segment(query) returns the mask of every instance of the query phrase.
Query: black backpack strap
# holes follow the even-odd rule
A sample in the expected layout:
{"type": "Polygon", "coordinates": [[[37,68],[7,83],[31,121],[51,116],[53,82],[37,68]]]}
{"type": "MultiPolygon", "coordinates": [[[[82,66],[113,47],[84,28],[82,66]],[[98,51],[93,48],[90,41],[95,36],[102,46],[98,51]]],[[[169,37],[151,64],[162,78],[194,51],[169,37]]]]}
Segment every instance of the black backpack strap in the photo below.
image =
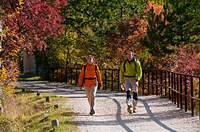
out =
{"type": "Polygon", "coordinates": [[[123,64],[124,73],[125,71],[126,73],[126,69],[125,65],[127,61],[126,59],[123,64]]]}
{"type": "Polygon", "coordinates": [[[97,80],[98,81],[97,69],[97,65],[95,65],[95,72],[97,80]]]}
{"type": "Polygon", "coordinates": [[[85,72],[87,64],[85,65],[84,66],[84,74],[83,76],[82,87],[85,82],[85,72]]]}
{"type": "MultiPolygon", "coordinates": [[[[84,66],[84,75],[83,76],[82,87],[85,82],[85,78],[86,80],[85,75],[85,73],[87,64],[85,65],[84,66]]],[[[97,65],[95,65],[95,72],[97,80],[98,81],[97,69],[97,65]]]]}
{"type": "Polygon", "coordinates": [[[137,74],[137,66],[136,59],[134,59],[135,70],[137,74]]]}

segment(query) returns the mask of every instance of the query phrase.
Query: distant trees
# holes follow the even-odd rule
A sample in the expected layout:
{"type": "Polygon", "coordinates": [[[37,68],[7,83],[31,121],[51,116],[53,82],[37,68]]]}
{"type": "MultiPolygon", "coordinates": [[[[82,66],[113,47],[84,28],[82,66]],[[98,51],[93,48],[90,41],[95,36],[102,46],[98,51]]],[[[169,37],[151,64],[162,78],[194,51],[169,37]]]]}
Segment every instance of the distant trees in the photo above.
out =
{"type": "Polygon", "coordinates": [[[159,5],[153,3],[149,1],[147,7],[146,5],[145,11],[147,12],[148,28],[147,35],[144,40],[143,44],[149,48],[151,52],[155,54],[160,55],[171,52],[171,46],[178,46],[191,43],[195,44],[199,44],[200,42],[200,21],[198,21],[200,16],[200,11],[199,6],[200,8],[200,4],[198,0],[190,1],[181,1],[165,0],[163,4],[159,5]]]}
{"type": "Polygon", "coordinates": [[[110,44],[110,40],[114,34],[120,34],[121,35],[118,26],[128,21],[133,19],[136,14],[143,14],[143,9],[145,5],[145,1],[143,0],[140,1],[136,0],[122,0],[124,1],[116,0],[109,0],[111,1],[103,0],[95,0],[91,1],[85,0],[73,0],[69,1],[68,5],[64,12],[64,14],[66,21],[66,30],[67,28],[66,34],[74,34],[74,38],[76,41],[76,48],[80,49],[79,54],[78,54],[80,58],[88,54],[93,54],[97,56],[99,62],[104,62],[102,61],[108,60],[114,57],[111,53],[116,51],[113,51],[110,44]]]}

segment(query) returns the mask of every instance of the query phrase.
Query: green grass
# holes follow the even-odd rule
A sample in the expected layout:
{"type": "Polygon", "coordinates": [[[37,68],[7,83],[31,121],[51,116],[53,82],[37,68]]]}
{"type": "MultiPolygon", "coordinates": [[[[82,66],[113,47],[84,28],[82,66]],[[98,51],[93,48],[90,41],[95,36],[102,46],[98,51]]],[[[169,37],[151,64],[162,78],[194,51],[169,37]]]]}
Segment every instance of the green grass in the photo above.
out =
{"type": "Polygon", "coordinates": [[[14,129],[20,132],[22,131],[31,132],[56,132],[71,131],[75,132],[78,131],[77,127],[73,121],[74,117],[75,114],[73,113],[71,109],[65,107],[64,104],[66,104],[67,100],[67,98],[63,97],[59,97],[51,94],[47,94],[41,93],[40,96],[37,96],[36,93],[22,93],[18,92],[15,96],[16,96],[18,102],[18,106],[16,106],[19,111],[20,108],[20,113],[16,119],[11,120],[11,118],[4,116],[0,116],[0,125],[0,129],[1,131],[6,124],[8,128],[4,130],[7,131],[12,131],[12,125],[9,126],[10,122],[14,122],[11,124],[15,124],[19,125],[14,129]],[[57,127],[52,127],[51,122],[51,121],[56,119],[58,120],[60,125],[57,127]],[[48,96],[50,97],[50,102],[46,102],[46,98],[44,98],[48,96]],[[59,105],[58,109],[53,107],[55,104],[59,104],[59,105]]]}
{"type": "Polygon", "coordinates": [[[52,131],[59,131],[57,132],[66,131],[77,131],[76,128],[76,127],[72,121],[73,119],[72,115],[73,113],[68,109],[61,109],[57,110],[53,110],[48,113],[50,114],[45,114],[45,112],[42,112],[37,115],[32,116],[29,121],[30,123],[27,127],[26,131],[28,132],[31,131],[29,132],[35,131],[33,132],[52,131]],[[54,129],[51,125],[51,121],[56,119],[58,120],[60,125],[58,127],[54,127],[54,129]]]}
{"type": "Polygon", "coordinates": [[[21,81],[38,81],[43,79],[39,76],[34,76],[32,77],[22,77],[17,80],[21,81]]]}
{"type": "MultiPolygon", "coordinates": [[[[38,112],[37,112],[25,120],[28,122],[26,127],[26,131],[29,132],[30,130],[30,132],[34,131],[35,132],[50,131],[54,131],[58,132],[63,131],[76,131],[76,127],[74,123],[73,122],[73,113],[70,109],[64,108],[64,104],[66,103],[67,99],[68,98],[54,96],[54,95],[47,94],[43,94],[40,96],[36,98],[38,99],[33,98],[33,103],[32,103],[35,109],[37,109],[38,112]],[[51,125],[51,121],[57,119],[61,125],[58,127],[53,128],[51,125]],[[45,99],[46,96],[50,96],[50,102],[46,102],[45,99]],[[55,109],[54,106],[56,104],[60,104],[58,109],[55,109]],[[39,112],[38,110],[39,108],[39,112]]],[[[30,104],[30,99],[29,102],[30,104]]]]}

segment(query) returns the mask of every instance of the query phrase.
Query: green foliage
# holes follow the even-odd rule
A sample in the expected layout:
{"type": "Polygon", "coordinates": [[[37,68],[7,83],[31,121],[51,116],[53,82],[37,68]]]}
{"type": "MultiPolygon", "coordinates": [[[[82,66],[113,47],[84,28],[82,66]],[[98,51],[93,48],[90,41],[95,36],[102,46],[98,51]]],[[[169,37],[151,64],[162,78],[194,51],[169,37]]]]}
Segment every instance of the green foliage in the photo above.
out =
{"type": "Polygon", "coordinates": [[[118,23],[124,20],[132,18],[135,14],[143,14],[143,9],[145,5],[145,1],[131,0],[118,1],[114,0],[107,1],[105,0],[72,0],[68,2],[68,4],[67,8],[65,8],[63,12],[63,16],[65,16],[66,22],[65,21],[67,31],[66,32],[66,36],[67,36],[72,33],[76,34],[78,36],[75,38],[77,43],[74,43],[75,46],[76,44],[76,48],[80,49],[80,53],[78,55],[79,57],[84,56],[90,54],[94,54],[99,60],[99,61],[103,60],[109,56],[109,53],[107,49],[107,38],[110,33],[115,32],[119,32],[118,29],[118,23]]]}
{"type": "Polygon", "coordinates": [[[41,77],[37,76],[35,76],[31,77],[21,78],[17,79],[20,81],[36,81],[41,80],[41,77]]]}
{"type": "MultiPolygon", "coordinates": [[[[111,1],[103,0],[76,0],[72,0],[68,2],[68,6],[67,7],[63,13],[66,18],[66,22],[72,26],[75,30],[80,30],[80,33],[83,28],[85,28],[90,27],[92,31],[100,35],[107,32],[107,31],[111,31],[110,29],[116,30],[115,29],[114,24],[122,19],[127,18],[131,18],[134,14],[140,12],[140,14],[143,10],[144,5],[144,1],[128,0],[121,1],[117,0],[109,0],[111,1]]],[[[86,33],[87,34],[85,30],[84,33],[86,33]]]]}
{"type": "Polygon", "coordinates": [[[57,67],[64,67],[67,65],[73,64],[77,62],[80,62],[80,58],[77,57],[80,51],[77,49],[75,44],[77,43],[76,36],[75,34],[70,34],[67,36],[63,35],[56,39],[52,38],[48,38],[47,42],[48,46],[46,50],[41,52],[42,51],[37,51],[36,54],[36,63],[38,68],[42,68],[57,67]]]}
{"type": "Polygon", "coordinates": [[[59,67],[65,65],[66,61],[65,62],[66,58],[65,60],[66,56],[65,54],[64,45],[66,44],[60,44],[63,42],[62,39],[62,37],[60,40],[56,40],[51,38],[52,39],[48,39],[48,43],[47,41],[48,47],[45,52],[37,52],[36,55],[36,63],[38,67],[46,68],[51,67],[59,67]]]}
{"type": "Polygon", "coordinates": [[[148,58],[152,55],[148,52],[150,51],[146,49],[147,50],[145,50],[138,55],[139,57],[140,62],[144,65],[146,63],[147,63],[148,58]]]}
{"type": "Polygon", "coordinates": [[[110,0],[112,1],[100,0],[72,0],[68,2],[67,7],[64,7],[62,13],[65,19],[64,23],[65,25],[65,34],[56,39],[49,38],[46,43],[48,44],[47,52],[37,53],[36,57],[37,61],[37,65],[40,67],[62,67],[73,64],[78,63],[84,63],[85,59],[88,54],[94,55],[97,59],[98,63],[106,62],[104,60],[110,58],[110,49],[108,45],[108,36],[114,32],[119,33],[118,29],[118,25],[121,21],[132,18],[134,14],[138,14],[143,15],[143,9],[145,5],[145,1],[131,0],[119,1],[110,0]]]}

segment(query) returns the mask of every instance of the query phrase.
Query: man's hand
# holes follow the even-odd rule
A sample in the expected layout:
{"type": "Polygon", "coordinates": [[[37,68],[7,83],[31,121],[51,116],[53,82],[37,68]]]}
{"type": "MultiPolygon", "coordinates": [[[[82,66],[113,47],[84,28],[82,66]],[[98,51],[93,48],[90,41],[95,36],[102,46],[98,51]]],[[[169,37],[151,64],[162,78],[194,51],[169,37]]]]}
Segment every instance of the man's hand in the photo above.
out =
{"type": "Polygon", "coordinates": [[[101,85],[100,90],[103,90],[103,86],[102,87],[101,85]]]}
{"type": "Polygon", "coordinates": [[[103,90],[103,86],[104,85],[100,84],[98,86],[100,90],[103,90]]]}
{"type": "Polygon", "coordinates": [[[125,88],[125,87],[124,83],[121,83],[121,88],[124,92],[125,88]]]}

